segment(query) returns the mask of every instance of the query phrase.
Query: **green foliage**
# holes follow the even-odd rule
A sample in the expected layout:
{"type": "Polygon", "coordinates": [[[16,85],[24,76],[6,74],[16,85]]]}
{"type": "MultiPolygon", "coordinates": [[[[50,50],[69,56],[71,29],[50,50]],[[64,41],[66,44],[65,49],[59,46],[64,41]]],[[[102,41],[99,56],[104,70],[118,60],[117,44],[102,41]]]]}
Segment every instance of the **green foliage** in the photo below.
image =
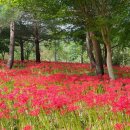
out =
{"type": "MultiPolygon", "coordinates": [[[[73,42],[67,43],[63,41],[58,41],[56,46],[56,50],[55,50],[55,46],[53,42],[53,44],[41,43],[41,58],[44,60],[54,61],[55,59],[55,51],[56,51],[57,61],[70,62],[81,62],[81,57],[82,51],[80,43],[77,43],[73,42]]],[[[86,50],[85,52],[84,50],[83,55],[84,62],[87,62],[88,60],[86,50]]]]}
{"type": "Polygon", "coordinates": [[[25,55],[25,59],[28,60],[29,60],[31,54],[34,48],[34,44],[27,42],[26,41],[24,45],[25,55]]]}
{"type": "Polygon", "coordinates": [[[1,40],[0,43],[0,53],[2,57],[3,61],[5,57],[5,56],[6,55],[4,54],[9,52],[9,46],[8,48],[9,44],[9,40],[7,39],[3,39],[5,40],[1,40]]]}
{"type": "Polygon", "coordinates": [[[0,53],[2,57],[3,60],[5,58],[5,54],[9,52],[9,28],[5,28],[1,30],[0,37],[0,53]]]}
{"type": "Polygon", "coordinates": [[[126,48],[122,49],[119,47],[115,48],[113,50],[113,64],[116,65],[130,65],[130,48],[126,48]]]}
{"type": "Polygon", "coordinates": [[[14,8],[11,8],[10,5],[7,4],[5,5],[0,6],[0,28],[2,28],[8,26],[9,26],[9,25],[11,21],[15,21],[20,17],[21,13],[18,9],[14,8]]]}

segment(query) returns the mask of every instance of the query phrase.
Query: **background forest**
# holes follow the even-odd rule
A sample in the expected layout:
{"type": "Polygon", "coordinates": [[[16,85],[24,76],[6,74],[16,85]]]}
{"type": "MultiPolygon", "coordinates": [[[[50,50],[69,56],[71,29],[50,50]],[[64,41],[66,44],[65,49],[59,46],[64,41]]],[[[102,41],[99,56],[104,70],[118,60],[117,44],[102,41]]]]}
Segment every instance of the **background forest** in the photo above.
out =
{"type": "MultiPolygon", "coordinates": [[[[90,58],[90,54],[87,53],[87,39],[91,39],[93,45],[94,40],[99,44],[104,62],[106,62],[107,48],[104,46],[105,42],[102,33],[103,28],[107,28],[107,34],[109,38],[107,38],[111,44],[112,55],[113,65],[130,65],[130,45],[129,26],[130,20],[129,5],[129,1],[115,1],[97,1],[99,0],[89,1],[86,0],[82,1],[78,0],[73,1],[65,0],[61,1],[55,0],[47,1],[33,0],[29,1],[15,0],[9,1],[5,1],[1,1],[0,14],[0,25],[1,31],[0,30],[1,37],[0,44],[0,48],[1,59],[8,59],[9,48],[10,34],[10,25],[12,21],[15,23],[15,50],[15,59],[28,60],[35,60],[35,54],[39,52],[41,55],[41,60],[57,61],[74,62],[88,62],[90,58]],[[87,37],[87,33],[90,34],[87,37]]],[[[36,57],[40,60],[39,55],[38,53],[36,57]]],[[[93,46],[91,51],[95,51],[93,46]]]]}

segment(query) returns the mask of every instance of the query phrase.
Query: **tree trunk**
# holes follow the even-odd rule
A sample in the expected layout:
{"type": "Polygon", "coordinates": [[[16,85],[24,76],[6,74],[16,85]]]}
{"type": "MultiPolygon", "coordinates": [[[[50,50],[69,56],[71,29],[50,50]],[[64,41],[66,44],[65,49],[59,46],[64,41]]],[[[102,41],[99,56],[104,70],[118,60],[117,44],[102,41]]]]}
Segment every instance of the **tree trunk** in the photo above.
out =
{"type": "Polygon", "coordinates": [[[3,61],[5,58],[5,52],[3,52],[1,53],[2,59],[3,61]]]}
{"type": "Polygon", "coordinates": [[[88,32],[86,35],[86,47],[88,55],[90,61],[91,67],[92,69],[96,67],[95,59],[93,53],[92,45],[92,41],[90,40],[90,36],[88,32]]]}
{"type": "Polygon", "coordinates": [[[15,35],[15,31],[14,33],[15,29],[15,24],[16,23],[12,22],[10,24],[10,40],[9,53],[9,57],[7,65],[8,68],[11,69],[13,65],[14,61],[14,49],[15,39],[14,41],[15,35]]]}
{"type": "Polygon", "coordinates": [[[106,64],[107,57],[107,49],[105,43],[104,45],[104,64],[106,67],[107,63],[106,64]]]}
{"type": "Polygon", "coordinates": [[[82,44],[81,47],[81,63],[84,63],[84,56],[83,58],[84,50],[84,44],[82,44]]]}
{"type": "Polygon", "coordinates": [[[35,22],[34,25],[34,34],[35,40],[35,44],[36,58],[36,62],[40,62],[41,61],[40,58],[40,54],[39,41],[39,31],[37,22],[35,22]]]}
{"type": "Polygon", "coordinates": [[[21,38],[20,43],[21,55],[21,60],[23,63],[24,59],[24,53],[23,42],[21,38]]]}
{"type": "Polygon", "coordinates": [[[54,51],[54,59],[56,63],[57,60],[57,44],[55,40],[54,44],[54,48],[55,46],[54,51]]]}
{"type": "Polygon", "coordinates": [[[112,65],[112,55],[111,48],[111,44],[109,36],[108,27],[102,27],[101,31],[104,43],[105,43],[107,51],[107,65],[109,76],[111,79],[115,79],[114,73],[112,65]]]}
{"type": "Polygon", "coordinates": [[[93,45],[94,52],[95,56],[96,66],[96,72],[98,76],[99,74],[102,75],[104,74],[103,61],[101,50],[100,44],[98,42],[95,38],[95,36],[94,32],[90,32],[90,37],[92,41],[93,45]]]}
{"type": "Polygon", "coordinates": [[[26,60],[29,60],[30,56],[30,51],[27,50],[26,53],[26,60]]]}

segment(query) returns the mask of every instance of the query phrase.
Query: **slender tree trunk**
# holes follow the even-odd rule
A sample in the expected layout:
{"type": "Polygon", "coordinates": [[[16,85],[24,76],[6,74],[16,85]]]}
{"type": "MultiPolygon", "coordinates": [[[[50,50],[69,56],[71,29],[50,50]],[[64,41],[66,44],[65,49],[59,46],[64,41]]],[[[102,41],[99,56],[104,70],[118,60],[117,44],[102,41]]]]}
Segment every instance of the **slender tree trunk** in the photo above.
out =
{"type": "Polygon", "coordinates": [[[107,57],[107,49],[105,43],[104,45],[104,64],[106,67],[107,63],[106,64],[107,57]]]}
{"type": "Polygon", "coordinates": [[[21,38],[20,43],[21,55],[21,60],[23,63],[24,59],[24,53],[23,42],[21,38]]]}
{"type": "Polygon", "coordinates": [[[34,25],[34,34],[35,40],[35,44],[36,58],[36,62],[40,62],[41,61],[40,58],[40,54],[39,41],[39,31],[37,22],[35,22],[34,25]]]}
{"type": "Polygon", "coordinates": [[[84,44],[82,44],[81,49],[81,63],[84,63],[84,59],[83,55],[84,51],[84,44]]]}
{"type": "Polygon", "coordinates": [[[108,27],[104,26],[106,27],[102,27],[101,31],[102,33],[103,40],[106,46],[107,52],[107,65],[109,76],[111,79],[115,79],[114,73],[112,65],[112,57],[111,44],[109,36],[108,27]]]}
{"type": "Polygon", "coordinates": [[[96,70],[97,76],[99,74],[103,75],[104,74],[103,61],[101,50],[100,44],[98,42],[95,38],[95,36],[94,32],[90,32],[90,37],[92,41],[93,45],[94,52],[95,56],[96,66],[96,70]]]}
{"type": "Polygon", "coordinates": [[[10,24],[10,40],[9,53],[9,57],[7,65],[8,68],[11,69],[13,65],[14,61],[14,49],[15,39],[14,41],[15,35],[15,31],[14,33],[15,29],[15,24],[16,23],[12,22],[10,24]]]}
{"type": "Polygon", "coordinates": [[[26,53],[26,60],[29,60],[30,56],[30,51],[27,50],[26,53]]]}
{"type": "Polygon", "coordinates": [[[90,60],[91,68],[95,68],[96,66],[94,55],[93,55],[92,42],[90,39],[90,37],[89,33],[86,33],[86,47],[89,59],[90,60]]]}
{"type": "Polygon", "coordinates": [[[5,58],[5,52],[3,52],[2,54],[1,52],[2,58],[3,61],[5,58]]]}
{"type": "Polygon", "coordinates": [[[54,51],[54,59],[56,63],[57,60],[57,44],[55,40],[54,44],[54,48],[55,46],[54,51]]]}

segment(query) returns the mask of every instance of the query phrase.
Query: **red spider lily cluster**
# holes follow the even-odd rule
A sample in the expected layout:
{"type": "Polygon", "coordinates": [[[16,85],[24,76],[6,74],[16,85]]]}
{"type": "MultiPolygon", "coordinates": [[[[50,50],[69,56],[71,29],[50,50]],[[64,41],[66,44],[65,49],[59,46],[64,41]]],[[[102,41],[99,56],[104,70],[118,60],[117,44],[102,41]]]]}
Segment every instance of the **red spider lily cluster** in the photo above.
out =
{"type": "MultiPolygon", "coordinates": [[[[69,63],[44,62],[37,64],[33,62],[26,63],[21,63],[17,61],[15,64],[15,68],[11,70],[7,70],[3,62],[1,62],[0,79],[0,119],[17,119],[21,116],[25,114],[31,117],[36,117],[40,115],[43,110],[47,116],[51,114],[55,111],[59,111],[61,115],[64,115],[71,112],[78,111],[76,116],[80,116],[85,109],[87,110],[95,108],[98,112],[102,108],[104,108],[116,115],[118,113],[122,113],[128,117],[130,114],[130,67],[120,67],[116,66],[114,67],[116,76],[119,77],[115,80],[111,81],[106,73],[103,77],[99,76],[94,76],[94,71],[90,69],[89,64],[69,63]]],[[[123,126],[120,124],[115,124],[115,129],[120,130],[123,126]]],[[[27,130],[31,130],[32,128],[29,124],[22,129],[27,130]]],[[[99,120],[103,120],[101,116],[99,114],[99,120]]]]}

